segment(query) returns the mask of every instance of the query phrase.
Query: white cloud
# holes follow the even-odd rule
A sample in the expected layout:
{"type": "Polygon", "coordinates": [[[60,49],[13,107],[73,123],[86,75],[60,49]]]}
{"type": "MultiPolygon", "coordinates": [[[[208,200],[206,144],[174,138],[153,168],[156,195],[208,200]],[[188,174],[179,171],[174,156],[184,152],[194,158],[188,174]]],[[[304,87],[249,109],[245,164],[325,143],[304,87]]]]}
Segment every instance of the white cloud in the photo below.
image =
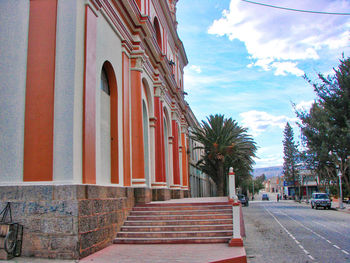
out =
{"type": "MultiPolygon", "coordinates": [[[[303,75],[303,71],[297,67],[297,61],[308,59],[319,59],[318,51],[323,48],[340,51],[349,46],[350,34],[350,20],[348,16],[320,15],[294,12],[254,5],[238,0],[231,0],[229,10],[224,10],[220,19],[214,21],[208,30],[208,34],[213,34],[221,36],[226,36],[231,40],[237,39],[245,43],[247,50],[253,61],[248,67],[257,66],[265,70],[274,70],[276,75],[280,75],[293,74],[298,76],[303,75]]],[[[350,2],[343,0],[308,0],[302,1],[286,0],[282,1],[278,0],[270,0],[268,4],[307,10],[314,10],[328,12],[340,12],[350,9],[350,2]]]]}
{"type": "Polygon", "coordinates": [[[288,74],[286,73],[290,73],[297,76],[301,76],[304,75],[304,71],[303,71],[298,68],[297,67],[297,63],[289,62],[273,62],[271,66],[276,69],[275,71],[275,75],[280,75],[284,76],[288,74]]]}
{"type": "Polygon", "coordinates": [[[280,154],[276,154],[274,155],[267,155],[266,157],[262,158],[256,158],[254,159],[255,163],[256,163],[254,167],[257,168],[262,168],[275,166],[279,166],[283,164],[283,156],[279,155],[280,154]]]}
{"type": "Polygon", "coordinates": [[[245,127],[249,128],[253,136],[256,136],[265,131],[269,128],[272,127],[277,127],[281,129],[282,130],[285,126],[286,122],[293,122],[297,120],[283,115],[277,116],[272,115],[266,112],[262,111],[251,110],[251,111],[241,113],[240,116],[242,119],[242,125],[245,127]]]}
{"type": "Polygon", "coordinates": [[[300,111],[300,110],[307,111],[309,110],[314,102],[314,100],[309,100],[311,101],[302,101],[295,105],[295,108],[300,111]]]}
{"type": "Polygon", "coordinates": [[[191,70],[199,74],[200,72],[201,74],[201,70],[200,66],[194,65],[192,65],[188,68],[191,70]]]}

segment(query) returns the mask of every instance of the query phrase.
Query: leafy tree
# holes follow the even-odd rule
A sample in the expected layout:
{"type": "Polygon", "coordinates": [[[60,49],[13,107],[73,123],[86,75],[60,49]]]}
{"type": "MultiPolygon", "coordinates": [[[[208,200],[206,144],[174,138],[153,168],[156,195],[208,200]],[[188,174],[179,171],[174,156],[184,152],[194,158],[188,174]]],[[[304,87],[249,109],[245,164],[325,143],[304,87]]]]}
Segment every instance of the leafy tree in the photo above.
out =
{"type": "Polygon", "coordinates": [[[335,179],[336,175],[334,169],[334,164],[331,159],[329,155],[330,148],[329,145],[329,141],[330,139],[327,133],[327,117],[323,109],[315,102],[308,113],[298,113],[298,117],[302,120],[302,125],[299,124],[301,128],[302,132],[302,139],[305,145],[307,146],[305,151],[302,154],[302,160],[304,165],[306,169],[310,170],[316,178],[316,174],[319,178],[319,182],[325,186],[330,180],[335,179]]]}
{"type": "Polygon", "coordinates": [[[298,168],[299,156],[299,152],[297,148],[297,144],[294,141],[294,135],[293,130],[289,123],[287,122],[284,130],[283,151],[284,155],[283,160],[284,158],[283,169],[283,174],[286,180],[295,182],[298,178],[298,168]]]}
{"type": "Polygon", "coordinates": [[[248,176],[254,163],[253,158],[255,155],[256,147],[255,143],[249,135],[246,134],[247,130],[241,127],[231,118],[225,120],[224,115],[210,115],[207,119],[207,121],[202,121],[201,128],[195,128],[192,138],[203,145],[198,147],[204,150],[204,153],[197,165],[202,171],[210,176],[214,180],[217,185],[217,192],[218,196],[223,196],[225,192],[226,176],[228,173],[229,167],[233,166],[235,172],[238,177],[243,176],[248,176]]]}
{"type": "Polygon", "coordinates": [[[259,191],[260,190],[264,188],[263,182],[265,181],[260,179],[262,178],[256,177],[257,178],[249,177],[242,181],[242,182],[240,185],[241,189],[242,187],[242,191],[245,195],[246,194],[248,190],[251,193],[258,193],[259,191]]]}
{"type": "Polygon", "coordinates": [[[260,182],[262,184],[265,180],[266,182],[266,176],[264,173],[262,174],[261,175],[256,177],[256,181],[260,182]]]}
{"type": "Polygon", "coordinates": [[[319,83],[313,83],[307,78],[308,82],[313,85],[317,98],[309,112],[301,111],[296,111],[297,116],[301,121],[300,125],[307,147],[307,154],[312,158],[315,163],[313,169],[318,171],[320,176],[326,181],[336,177],[337,169],[339,169],[345,182],[347,190],[350,190],[349,165],[348,157],[350,154],[350,58],[345,59],[343,58],[340,62],[338,69],[334,69],[335,74],[326,77],[321,74],[318,75],[319,83]]]}

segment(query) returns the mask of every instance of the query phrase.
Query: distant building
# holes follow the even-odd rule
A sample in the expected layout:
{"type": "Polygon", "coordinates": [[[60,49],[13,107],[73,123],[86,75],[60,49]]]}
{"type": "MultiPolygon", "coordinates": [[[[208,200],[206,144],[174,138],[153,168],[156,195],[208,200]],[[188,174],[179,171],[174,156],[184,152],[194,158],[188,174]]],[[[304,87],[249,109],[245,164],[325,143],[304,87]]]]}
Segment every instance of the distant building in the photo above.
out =
{"type": "Polygon", "coordinates": [[[292,198],[296,197],[299,192],[300,188],[301,198],[305,199],[310,198],[311,194],[314,192],[318,191],[319,187],[317,182],[318,180],[317,176],[312,175],[310,171],[308,170],[301,170],[299,174],[299,180],[295,181],[296,182],[283,180],[284,191],[286,195],[290,198],[292,198]]]}
{"type": "Polygon", "coordinates": [[[281,178],[277,176],[270,178],[263,182],[264,186],[266,192],[275,193],[282,193],[283,191],[282,185],[281,182],[281,178]]]}

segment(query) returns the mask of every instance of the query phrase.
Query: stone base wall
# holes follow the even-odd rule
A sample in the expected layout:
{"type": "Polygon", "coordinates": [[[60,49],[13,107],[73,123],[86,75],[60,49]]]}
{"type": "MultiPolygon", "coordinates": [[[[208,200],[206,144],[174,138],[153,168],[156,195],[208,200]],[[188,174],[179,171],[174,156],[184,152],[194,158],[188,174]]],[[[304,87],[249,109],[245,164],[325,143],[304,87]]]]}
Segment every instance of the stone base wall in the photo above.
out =
{"type": "Polygon", "coordinates": [[[148,203],[152,201],[152,189],[150,188],[134,188],[135,203],[148,203]]]}
{"type": "Polygon", "coordinates": [[[134,188],[111,187],[91,186],[91,185],[87,187],[88,190],[86,198],[79,200],[78,205],[79,209],[78,218],[78,223],[79,257],[81,258],[89,255],[102,249],[111,244],[117,233],[120,229],[129,212],[135,205],[134,188]]]}
{"type": "Polygon", "coordinates": [[[66,186],[42,186],[35,185],[31,186],[0,186],[0,208],[2,209],[6,204],[6,202],[11,202],[11,208],[13,221],[24,225],[22,252],[22,256],[49,258],[60,258],[64,259],[79,258],[78,221],[78,202],[77,198],[80,194],[83,195],[83,188],[76,186],[72,187],[66,186]]]}
{"type": "Polygon", "coordinates": [[[162,188],[160,189],[152,189],[152,201],[163,201],[170,200],[171,198],[171,190],[169,189],[162,188]]]}
{"type": "Polygon", "coordinates": [[[147,203],[152,201],[164,201],[173,198],[182,198],[188,195],[188,190],[138,188],[90,185],[27,185],[25,186],[0,186],[0,211],[4,208],[7,202],[11,202],[12,217],[14,222],[18,222],[24,226],[24,230],[22,250],[22,256],[31,257],[69,259],[78,259],[89,255],[111,244],[130,211],[136,203],[147,203]]]}
{"type": "Polygon", "coordinates": [[[152,189],[152,201],[164,201],[168,200],[173,199],[187,198],[190,197],[190,193],[189,190],[171,189],[161,188],[159,189],[152,189]]]}
{"type": "Polygon", "coordinates": [[[179,199],[184,198],[184,190],[172,189],[171,194],[171,199],[179,199]]]}
{"type": "Polygon", "coordinates": [[[101,249],[111,244],[131,209],[135,205],[134,188],[112,187],[89,185],[29,185],[27,186],[0,186],[0,209],[4,208],[7,202],[11,202],[11,206],[13,221],[17,222],[24,225],[24,230],[22,250],[22,255],[29,257],[54,258],[67,259],[76,259],[84,257],[101,249]]]}

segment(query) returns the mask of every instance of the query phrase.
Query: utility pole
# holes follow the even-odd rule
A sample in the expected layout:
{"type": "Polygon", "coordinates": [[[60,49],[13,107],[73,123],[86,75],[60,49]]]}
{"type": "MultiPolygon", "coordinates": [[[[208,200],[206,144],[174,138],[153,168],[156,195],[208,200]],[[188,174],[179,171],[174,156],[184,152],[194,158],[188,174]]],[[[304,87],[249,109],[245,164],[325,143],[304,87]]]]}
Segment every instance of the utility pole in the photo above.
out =
{"type": "Polygon", "coordinates": [[[308,190],[308,184],[309,180],[307,180],[306,185],[306,203],[309,203],[309,199],[308,190]]]}
{"type": "MultiPolygon", "coordinates": [[[[338,169],[339,185],[339,207],[340,209],[344,209],[343,203],[342,198],[343,200],[342,187],[342,171],[341,173],[342,168],[346,167],[346,162],[349,158],[349,155],[345,160],[344,166],[342,160],[335,152],[335,155],[334,156],[332,151],[329,152],[330,155],[335,157],[336,167],[338,169]]],[[[346,170],[345,168],[344,171],[346,170]]]]}
{"type": "Polygon", "coordinates": [[[341,179],[342,173],[341,174],[340,164],[339,166],[338,174],[339,178],[339,195],[340,193],[339,200],[339,207],[340,209],[344,209],[343,203],[342,198],[343,200],[342,189],[342,177],[341,179]]]}
{"type": "Polygon", "coordinates": [[[252,200],[254,200],[254,178],[253,181],[253,193],[252,200]]]}

